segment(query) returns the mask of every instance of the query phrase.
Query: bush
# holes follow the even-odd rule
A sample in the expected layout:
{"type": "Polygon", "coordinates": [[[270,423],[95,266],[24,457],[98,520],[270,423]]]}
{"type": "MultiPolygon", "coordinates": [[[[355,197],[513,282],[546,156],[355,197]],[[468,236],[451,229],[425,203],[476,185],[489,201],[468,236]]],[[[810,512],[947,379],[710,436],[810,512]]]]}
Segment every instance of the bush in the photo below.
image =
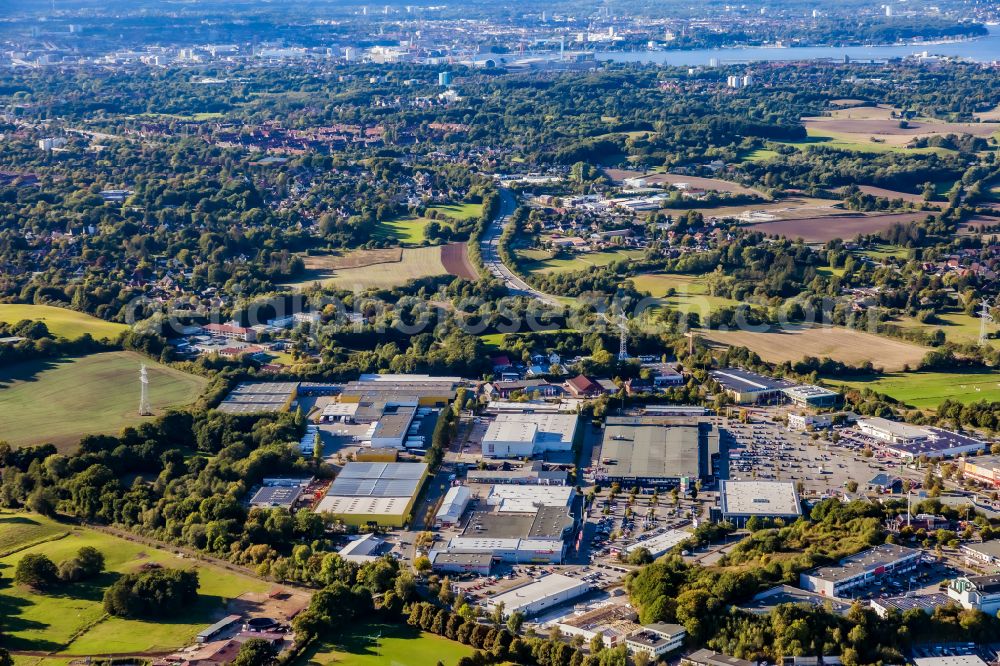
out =
{"type": "Polygon", "coordinates": [[[59,573],[54,562],[43,554],[27,554],[16,565],[14,580],[18,583],[40,590],[53,587],[59,580],[59,573]]]}

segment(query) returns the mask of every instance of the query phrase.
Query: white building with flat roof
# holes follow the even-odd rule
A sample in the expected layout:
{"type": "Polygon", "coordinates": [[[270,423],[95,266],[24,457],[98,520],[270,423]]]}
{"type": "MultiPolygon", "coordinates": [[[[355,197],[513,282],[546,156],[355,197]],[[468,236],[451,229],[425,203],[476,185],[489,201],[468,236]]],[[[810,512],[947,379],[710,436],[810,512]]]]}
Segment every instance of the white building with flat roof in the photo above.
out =
{"type": "Polygon", "coordinates": [[[692,537],[691,533],[680,530],[668,530],[661,534],[640,540],[631,545],[627,546],[625,550],[626,554],[630,554],[642,548],[647,549],[653,558],[657,558],[692,537]]]}
{"type": "Polygon", "coordinates": [[[578,421],[577,414],[542,412],[538,413],[499,413],[489,425],[482,441],[483,457],[506,458],[521,458],[542,454],[549,451],[571,451],[578,421]]]}
{"type": "Polygon", "coordinates": [[[829,597],[840,597],[857,587],[868,584],[883,575],[910,571],[916,567],[921,557],[921,551],[893,544],[882,544],[843,559],[834,565],[820,567],[800,574],[800,587],[806,590],[819,593],[829,597]]]}
{"type": "Polygon", "coordinates": [[[570,507],[575,495],[575,489],[570,486],[534,486],[512,485],[496,485],[491,488],[486,500],[487,505],[495,507],[497,512],[528,513],[535,513],[540,506],[570,507]]]}
{"type": "Polygon", "coordinates": [[[487,602],[487,609],[493,610],[502,604],[504,617],[508,617],[518,611],[529,618],[545,610],[583,595],[591,590],[590,584],[579,579],[559,574],[551,574],[535,581],[491,597],[487,602]]]}
{"type": "Polygon", "coordinates": [[[742,528],[750,518],[773,519],[780,518],[790,522],[798,519],[802,514],[801,503],[794,483],[790,481],[732,481],[724,480],[720,485],[718,513],[722,520],[731,522],[742,528]]]}
{"type": "Polygon", "coordinates": [[[437,527],[457,525],[465,511],[471,499],[471,491],[468,486],[453,486],[448,490],[436,515],[435,524],[437,527]]]}

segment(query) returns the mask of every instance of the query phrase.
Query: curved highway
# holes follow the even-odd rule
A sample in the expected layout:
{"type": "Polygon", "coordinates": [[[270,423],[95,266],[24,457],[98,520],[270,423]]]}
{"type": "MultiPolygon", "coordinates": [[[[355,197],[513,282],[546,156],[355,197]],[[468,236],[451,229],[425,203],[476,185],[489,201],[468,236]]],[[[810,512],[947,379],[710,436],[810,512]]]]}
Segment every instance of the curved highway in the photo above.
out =
{"type": "Polygon", "coordinates": [[[482,260],[487,270],[494,276],[503,281],[509,291],[514,295],[529,297],[551,306],[561,305],[554,297],[540,292],[529,285],[504,264],[500,258],[498,251],[501,233],[511,221],[511,217],[517,206],[516,198],[511,190],[500,187],[501,204],[499,213],[484,233],[480,241],[480,248],[482,260]]]}

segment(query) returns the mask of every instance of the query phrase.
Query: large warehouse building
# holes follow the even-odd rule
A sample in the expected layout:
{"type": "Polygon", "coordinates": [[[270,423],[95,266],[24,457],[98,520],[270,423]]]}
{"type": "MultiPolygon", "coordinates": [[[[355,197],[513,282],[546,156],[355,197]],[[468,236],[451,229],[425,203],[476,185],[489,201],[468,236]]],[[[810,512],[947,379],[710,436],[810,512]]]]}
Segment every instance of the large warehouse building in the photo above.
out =
{"type": "Polygon", "coordinates": [[[936,458],[988,451],[990,447],[988,443],[960,433],[953,432],[930,426],[917,426],[876,417],[857,420],[857,428],[861,433],[880,442],[887,451],[903,459],[912,460],[925,456],[929,458],[936,458]]]}
{"type": "Polygon", "coordinates": [[[753,517],[764,519],[782,519],[788,522],[793,522],[802,516],[802,507],[795,485],[792,481],[721,481],[718,509],[712,509],[716,517],[742,527],[753,517]]]}
{"type": "Polygon", "coordinates": [[[551,574],[538,580],[491,597],[487,603],[487,608],[493,610],[502,604],[504,617],[508,617],[519,610],[524,616],[531,617],[547,609],[586,594],[591,588],[588,583],[579,579],[559,574],[551,574]]]}
{"type": "Polygon", "coordinates": [[[483,457],[504,458],[522,458],[543,454],[550,451],[568,451],[572,450],[578,419],[577,414],[553,413],[501,413],[496,416],[487,429],[482,442],[483,457]]]}
{"type": "Polygon", "coordinates": [[[783,400],[783,391],[796,385],[792,382],[770,377],[737,368],[726,368],[711,371],[710,375],[733,399],[737,404],[751,404],[764,403],[783,400]]]}
{"type": "Polygon", "coordinates": [[[408,522],[415,501],[428,474],[428,465],[424,463],[382,463],[352,462],[346,464],[316,508],[316,512],[329,513],[345,524],[355,526],[376,525],[388,527],[401,527],[408,522]]]}
{"type": "Polygon", "coordinates": [[[978,456],[963,459],[960,463],[959,470],[964,477],[995,488],[1000,488],[1000,456],[994,455],[989,455],[985,456],[978,456]]]}
{"type": "Polygon", "coordinates": [[[839,597],[860,586],[865,585],[886,574],[902,573],[914,569],[920,561],[922,551],[893,544],[884,544],[843,559],[835,565],[821,567],[800,574],[800,587],[806,590],[819,593],[831,597],[839,597]]]}
{"type": "Polygon", "coordinates": [[[595,476],[600,481],[620,483],[625,486],[677,486],[682,479],[705,479],[714,477],[720,451],[721,431],[707,419],[683,417],[631,416],[607,418],[598,469],[595,476]]]}

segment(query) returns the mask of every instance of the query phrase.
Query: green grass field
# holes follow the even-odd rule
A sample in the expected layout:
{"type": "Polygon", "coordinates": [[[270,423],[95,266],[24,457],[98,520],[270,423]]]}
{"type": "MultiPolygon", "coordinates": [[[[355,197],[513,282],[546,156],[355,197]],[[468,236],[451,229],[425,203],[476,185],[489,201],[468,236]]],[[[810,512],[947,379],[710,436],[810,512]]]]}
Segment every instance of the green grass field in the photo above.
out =
{"type": "Polygon", "coordinates": [[[740,156],[740,160],[754,162],[767,160],[778,156],[779,152],[769,149],[759,148],[749,151],[748,151],[740,156]]]}
{"type": "Polygon", "coordinates": [[[860,251],[859,254],[866,256],[879,261],[889,258],[894,258],[906,260],[909,252],[906,248],[894,245],[882,244],[876,249],[871,249],[860,251]]]}
{"type": "Polygon", "coordinates": [[[34,361],[7,366],[0,371],[0,430],[0,438],[16,446],[51,442],[64,450],[74,446],[84,433],[117,433],[123,426],[140,424],[146,417],[139,417],[139,369],[142,362],[147,365],[150,381],[149,398],[155,413],[160,414],[168,407],[186,405],[195,400],[207,382],[205,378],[194,376],[154,362],[134,352],[108,352],[75,358],[34,361]]]}
{"type": "MultiPolygon", "coordinates": [[[[433,220],[429,217],[404,216],[395,219],[381,222],[372,237],[381,240],[388,240],[402,244],[412,246],[421,244],[426,240],[425,229],[430,222],[434,221],[443,226],[447,225],[447,220],[441,219],[433,220]]],[[[463,221],[474,218],[478,218],[482,213],[482,205],[474,203],[463,203],[461,204],[444,204],[432,205],[427,208],[428,212],[432,210],[456,220],[463,221]]]]}
{"type": "Polygon", "coordinates": [[[830,383],[842,383],[855,388],[868,388],[887,395],[914,407],[923,409],[936,408],[943,400],[948,399],[969,403],[983,400],[992,401],[1000,401],[1000,372],[992,371],[972,371],[959,373],[933,373],[929,372],[891,373],[874,380],[859,380],[839,381],[831,378],[830,383]]]}
{"type": "Polygon", "coordinates": [[[0,322],[9,323],[16,323],[22,320],[35,320],[42,321],[53,335],[72,339],[88,333],[96,339],[108,338],[113,340],[121,332],[129,328],[124,324],[108,322],[89,315],[68,309],[44,305],[20,304],[0,304],[0,322]]]}
{"type": "MultiPolygon", "coordinates": [[[[956,310],[936,313],[937,321],[933,323],[921,323],[911,318],[903,318],[895,323],[905,327],[920,327],[929,330],[937,328],[943,331],[947,340],[951,342],[964,343],[973,343],[978,342],[981,324],[980,319],[956,310]]],[[[989,342],[994,346],[1000,346],[1000,339],[993,338],[989,342]]],[[[995,333],[998,324],[990,324],[988,330],[995,333]]]]}
{"type": "Polygon", "coordinates": [[[893,145],[888,142],[882,143],[866,140],[862,135],[845,132],[839,132],[813,126],[807,126],[807,138],[802,140],[780,142],[802,149],[815,145],[855,152],[876,154],[878,153],[901,152],[917,154],[935,153],[940,154],[955,153],[949,149],[929,147],[925,148],[907,148],[903,146],[893,145]]]}
{"type": "Polygon", "coordinates": [[[532,250],[518,250],[517,254],[522,260],[520,267],[522,271],[529,273],[561,273],[585,270],[590,268],[605,266],[617,261],[626,261],[643,257],[644,252],[640,250],[610,250],[572,255],[568,257],[548,258],[550,253],[532,250]]]}
{"type": "Polygon", "coordinates": [[[13,524],[23,531],[26,546],[32,539],[32,533],[24,531],[26,525],[33,522],[35,535],[50,532],[68,532],[68,536],[32,546],[0,559],[0,616],[4,617],[6,635],[3,645],[13,650],[39,650],[68,655],[93,655],[175,649],[191,642],[197,632],[223,615],[229,601],[247,592],[265,592],[270,586],[265,582],[202,563],[179,557],[167,551],[134,543],[85,528],[62,525],[37,514],[0,512],[0,531],[13,524]],[[200,575],[200,599],[181,616],[162,622],[150,622],[120,619],[105,615],[101,602],[104,590],[117,576],[150,562],[176,568],[195,567],[200,575]],[[17,562],[28,553],[43,553],[57,563],[73,556],[83,546],[93,546],[105,555],[106,573],[93,580],[70,585],[49,594],[39,594],[12,583],[12,574],[17,562]]]}
{"type": "Polygon", "coordinates": [[[440,661],[447,666],[454,666],[462,657],[473,654],[472,648],[433,634],[423,633],[412,627],[405,625],[366,624],[351,628],[351,636],[335,641],[325,641],[311,648],[296,662],[296,666],[401,666],[432,666],[440,661]]]}
{"type": "Polygon", "coordinates": [[[684,312],[693,312],[703,315],[722,307],[739,305],[739,302],[727,298],[710,295],[706,277],[702,275],[672,274],[641,274],[630,278],[638,291],[647,291],[654,297],[660,299],[662,305],[684,312]],[[665,296],[671,288],[676,292],[673,296],[665,296]]]}

